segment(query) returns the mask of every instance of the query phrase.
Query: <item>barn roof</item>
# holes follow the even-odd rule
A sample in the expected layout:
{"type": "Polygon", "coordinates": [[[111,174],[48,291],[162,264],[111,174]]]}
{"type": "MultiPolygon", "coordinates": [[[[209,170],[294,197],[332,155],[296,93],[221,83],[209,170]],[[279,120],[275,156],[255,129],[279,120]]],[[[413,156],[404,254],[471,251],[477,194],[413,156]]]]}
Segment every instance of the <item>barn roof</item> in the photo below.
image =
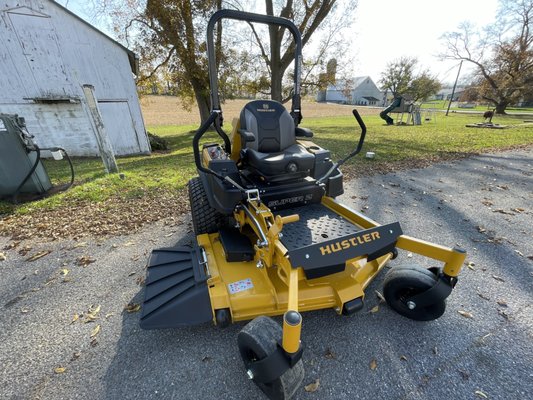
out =
{"type": "Polygon", "coordinates": [[[132,51],[120,43],[104,33],[88,22],[70,10],[54,0],[50,0],[52,3],[70,15],[74,17],[84,24],[100,34],[110,41],[114,43],[118,46],[122,48],[128,55],[129,63],[133,74],[137,75],[139,68],[139,60],[137,55],[132,51]]]}

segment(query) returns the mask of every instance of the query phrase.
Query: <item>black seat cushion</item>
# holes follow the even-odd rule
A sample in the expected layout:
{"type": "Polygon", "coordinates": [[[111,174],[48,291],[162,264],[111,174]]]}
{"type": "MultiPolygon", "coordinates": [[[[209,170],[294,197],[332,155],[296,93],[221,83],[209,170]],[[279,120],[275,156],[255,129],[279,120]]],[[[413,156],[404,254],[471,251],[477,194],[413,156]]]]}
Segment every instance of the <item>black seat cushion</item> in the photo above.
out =
{"type": "Polygon", "coordinates": [[[296,142],[296,132],[294,120],[282,104],[272,100],[255,100],[245,105],[240,116],[240,128],[253,134],[256,140],[246,143],[242,153],[242,160],[260,175],[271,177],[283,175],[288,179],[308,176],[314,165],[314,155],[296,142]]]}
{"type": "Polygon", "coordinates": [[[304,172],[307,176],[309,171],[314,167],[314,155],[310,153],[302,146],[298,144],[293,144],[281,152],[268,153],[264,153],[251,149],[247,149],[245,153],[245,157],[248,164],[265,176],[272,176],[290,173],[293,172],[304,172]],[[296,171],[288,168],[291,163],[295,164],[297,168],[296,171]]]}

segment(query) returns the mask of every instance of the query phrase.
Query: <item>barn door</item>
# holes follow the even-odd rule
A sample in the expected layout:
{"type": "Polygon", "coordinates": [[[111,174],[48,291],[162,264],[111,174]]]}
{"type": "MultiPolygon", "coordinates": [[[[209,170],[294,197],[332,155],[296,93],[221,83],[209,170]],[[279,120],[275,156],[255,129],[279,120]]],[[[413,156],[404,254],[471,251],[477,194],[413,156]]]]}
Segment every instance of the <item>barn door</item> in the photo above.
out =
{"type": "Polygon", "coordinates": [[[118,155],[141,153],[142,151],[134,125],[132,116],[129,108],[128,101],[99,101],[98,105],[104,124],[106,132],[111,141],[115,154],[118,155]]]}
{"type": "Polygon", "coordinates": [[[25,80],[26,90],[29,96],[33,98],[49,98],[54,99],[68,97],[67,86],[70,86],[66,72],[56,33],[49,17],[45,16],[24,14],[20,13],[10,12],[9,17],[17,36],[24,55],[29,66],[32,76],[25,80]]]}

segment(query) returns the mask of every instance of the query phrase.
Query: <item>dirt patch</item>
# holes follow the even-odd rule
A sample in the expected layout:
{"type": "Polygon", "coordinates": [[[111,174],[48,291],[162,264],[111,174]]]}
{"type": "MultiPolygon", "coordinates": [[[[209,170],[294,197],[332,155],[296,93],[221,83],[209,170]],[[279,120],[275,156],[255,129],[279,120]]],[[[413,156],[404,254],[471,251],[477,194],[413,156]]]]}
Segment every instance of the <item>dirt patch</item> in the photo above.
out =
{"type": "MultiPolygon", "coordinates": [[[[178,125],[199,124],[200,120],[197,109],[194,103],[189,110],[183,106],[182,102],[179,98],[171,96],[145,96],[141,98],[141,106],[144,119],[146,125],[178,125]]],[[[355,107],[352,105],[344,105],[320,103],[307,100],[302,101],[302,111],[304,118],[326,117],[339,116],[351,116],[351,110],[355,107]]],[[[226,120],[229,121],[238,116],[241,110],[249,100],[228,100],[222,106],[224,114],[226,120]]],[[[358,106],[359,114],[366,115],[378,115],[382,108],[377,108],[358,106]]]]}

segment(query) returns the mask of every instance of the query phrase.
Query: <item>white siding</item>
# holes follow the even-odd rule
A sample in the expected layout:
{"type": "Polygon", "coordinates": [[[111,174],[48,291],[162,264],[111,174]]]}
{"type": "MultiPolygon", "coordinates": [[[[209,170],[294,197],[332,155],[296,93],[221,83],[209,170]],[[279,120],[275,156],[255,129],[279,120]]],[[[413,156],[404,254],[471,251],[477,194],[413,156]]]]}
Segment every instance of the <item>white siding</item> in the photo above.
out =
{"type": "Polygon", "coordinates": [[[88,115],[80,103],[84,101],[81,85],[93,84],[97,99],[103,104],[120,103],[112,112],[117,113],[111,119],[108,105],[103,106],[107,114],[103,119],[117,155],[141,153],[148,153],[150,149],[127,53],[122,47],[74,16],[52,1],[48,0],[0,0],[0,35],[2,42],[0,49],[0,112],[15,113],[26,118],[30,132],[36,136],[36,141],[42,146],[63,146],[73,155],[97,156],[98,149],[88,115]]]}

